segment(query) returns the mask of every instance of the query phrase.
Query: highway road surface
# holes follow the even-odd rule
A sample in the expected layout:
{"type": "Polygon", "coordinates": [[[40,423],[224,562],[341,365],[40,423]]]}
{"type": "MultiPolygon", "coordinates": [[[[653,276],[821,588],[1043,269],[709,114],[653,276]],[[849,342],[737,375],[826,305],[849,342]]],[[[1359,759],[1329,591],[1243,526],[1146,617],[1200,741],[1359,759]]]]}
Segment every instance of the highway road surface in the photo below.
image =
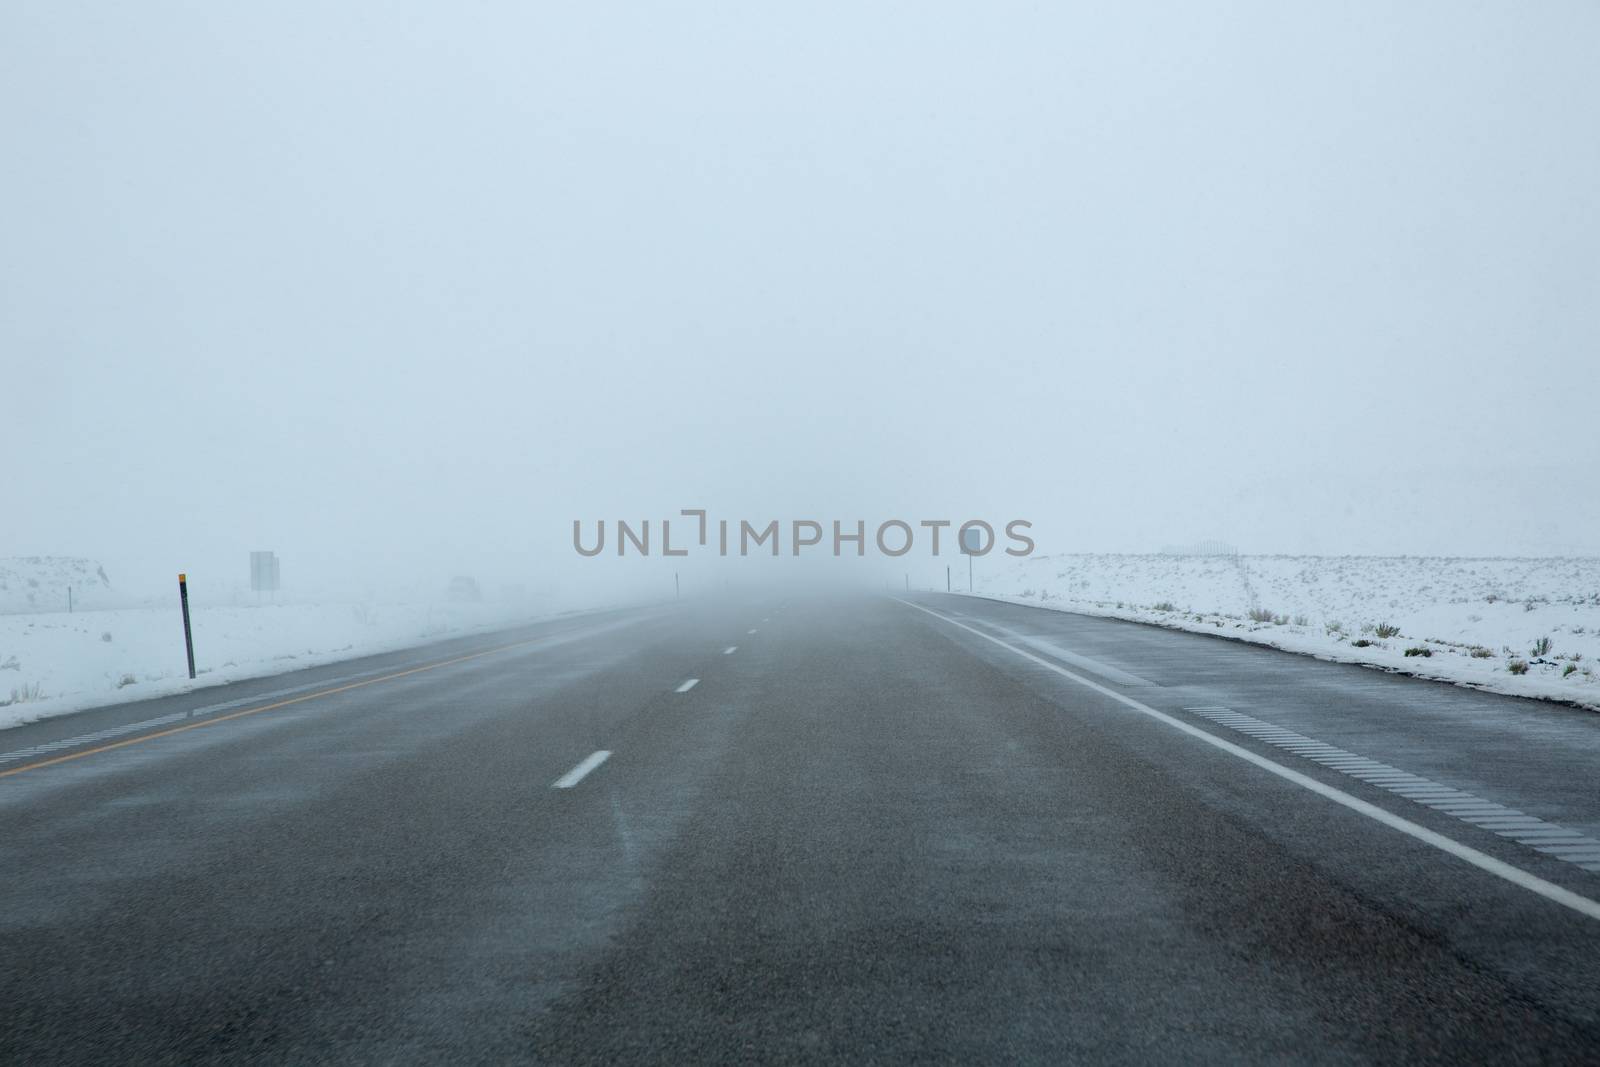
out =
{"type": "Polygon", "coordinates": [[[959,596],[757,597],[567,617],[513,631],[49,720],[0,735],[0,1064],[276,1062],[1600,1062],[1600,716],[1209,638],[959,596]]]}

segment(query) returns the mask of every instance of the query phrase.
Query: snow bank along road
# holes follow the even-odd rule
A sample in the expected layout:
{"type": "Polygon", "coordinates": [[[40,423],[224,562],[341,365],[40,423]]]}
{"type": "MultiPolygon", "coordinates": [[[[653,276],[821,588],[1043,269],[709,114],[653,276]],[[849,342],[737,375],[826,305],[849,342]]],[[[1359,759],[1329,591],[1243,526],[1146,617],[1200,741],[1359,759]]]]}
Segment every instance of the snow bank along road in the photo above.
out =
{"type": "Polygon", "coordinates": [[[1600,716],[1177,632],[969,598],[737,601],[591,616],[42,722],[0,734],[0,1062],[277,1060],[318,1061],[1136,1060],[1141,1061],[1594,1061],[1600,1043],[1600,716]]]}

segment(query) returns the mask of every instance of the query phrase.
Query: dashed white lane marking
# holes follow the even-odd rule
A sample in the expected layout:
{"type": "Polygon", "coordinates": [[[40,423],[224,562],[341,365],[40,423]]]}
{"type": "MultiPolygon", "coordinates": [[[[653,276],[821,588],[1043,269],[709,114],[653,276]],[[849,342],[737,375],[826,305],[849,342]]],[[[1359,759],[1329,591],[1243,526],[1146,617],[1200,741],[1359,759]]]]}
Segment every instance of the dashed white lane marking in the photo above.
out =
{"type": "Polygon", "coordinates": [[[978,629],[911,602],[894,598],[904,604],[992,643],[1148,717],[1366,817],[1461,860],[1485,872],[1595,920],[1600,920],[1600,902],[1566,889],[1547,880],[1309,776],[1116,691],[978,629]]]}
{"type": "Polygon", "coordinates": [[[569,789],[581,782],[588,774],[608,759],[612,752],[604,750],[600,750],[593,753],[582,761],[553,783],[552,787],[558,789],[569,789]]]}
{"type": "Polygon", "coordinates": [[[1600,841],[1488,800],[1326,744],[1222,706],[1203,706],[1184,709],[1274,746],[1290,749],[1313,761],[1452,816],[1460,820],[1534,848],[1542,846],[1577,846],[1571,854],[1559,854],[1561,858],[1587,870],[1600,872],[1600,859],[1590,859],[1589,851],[1600,852],[1600,841]]]}
{"type": "Polygon", "coordinates": [[[685,693],[694,687],[698,682],[699,678],[690,678],[677,687],[675,692],[680,693],[685,693]]]}
{"type": "Polygon", "coordinates": [[[730,646],[723,650],[723,654],[726,655],[732,654],[736,651],[738,646],[730,646]]]}
{"type": "Polygon", "coordinates": [[[754,628],[747,630],[747,634],[756,634],[758,631],[754,628]]]}

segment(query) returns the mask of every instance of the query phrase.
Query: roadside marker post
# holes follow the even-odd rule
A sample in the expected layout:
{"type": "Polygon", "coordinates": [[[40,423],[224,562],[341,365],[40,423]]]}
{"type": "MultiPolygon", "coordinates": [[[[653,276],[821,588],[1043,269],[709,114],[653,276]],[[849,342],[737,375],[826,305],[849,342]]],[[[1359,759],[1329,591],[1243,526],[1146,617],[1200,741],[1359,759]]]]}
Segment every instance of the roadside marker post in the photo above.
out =
{"type": "Polygon", "coordinates": [[[178,577],[188,671],[189,678],[193,680],[196,676],[186,577],[186,573],[180,573],[178,577]]]}

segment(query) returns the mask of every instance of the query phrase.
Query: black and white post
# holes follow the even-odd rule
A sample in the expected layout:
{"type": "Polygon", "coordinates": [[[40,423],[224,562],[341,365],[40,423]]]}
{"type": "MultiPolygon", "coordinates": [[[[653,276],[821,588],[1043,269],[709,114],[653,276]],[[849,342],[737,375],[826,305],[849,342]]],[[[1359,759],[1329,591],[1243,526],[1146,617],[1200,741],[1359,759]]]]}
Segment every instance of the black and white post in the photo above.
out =
{"type": "Polygon", "coordinates": [[[196,676],[186,577],[186,573],[180,573],[178,577],[188,671],[189,678],[193,680],[196,676]]]}

